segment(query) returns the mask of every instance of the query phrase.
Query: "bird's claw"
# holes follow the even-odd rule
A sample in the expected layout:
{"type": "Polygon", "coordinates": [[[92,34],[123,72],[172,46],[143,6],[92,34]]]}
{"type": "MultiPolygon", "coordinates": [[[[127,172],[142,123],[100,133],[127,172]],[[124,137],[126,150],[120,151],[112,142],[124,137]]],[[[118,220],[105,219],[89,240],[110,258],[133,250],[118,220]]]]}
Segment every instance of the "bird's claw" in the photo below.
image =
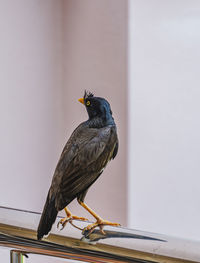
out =
{"type": "Polygon", "coordinates": [[[87,237],[91,234],[92,234],[96,227],[99,227],[100,231],[103,235],[106,235],[106,233],[103,229],[104,225],[100,224],[95,224],[95,225],[88,228],[89,227],[85,227],[82,231],[82,236],[83,234],[86,238],[87,237]]]}
{"type": "Polygon", "coordinates": [[[71,221],[71,218],[64,218],[60,220],[57,225],[57,228],[60,228],[60,230],[63,230],[67,223],[71,221]],[[61,224],[61,229],[60,227],[61,224]]]}
{"type": "Polygon", "coordinates": [[[82,230],[82,234],[87,237],[88,236],[94,231],[96,227],[99,227],[100,228],[100,232],[104,235],[106,235],[105,230],[104,232],[103,228],[105,225],[114,226],[120,226],[120,224],[118,223],[113,223],[105,220],[101,220],[101,221],[98,222],[98,221],[94,223],[89,225],[82,230]]]}
{"type": "Polygon", "coordinates": [[[57,227],[58,228],[59,228],[61,224],[61,226],[60,230],[63,230],[66,225],[68,222],[73,226],[76,228],[81,229],[79,230],[83,230],[77,226],[73,223],[73,220],[76,220],[87,221],[89,220],[83,217],[80,217],[71,215],[71,216],[63,218],[58,222],[57,227]]]}

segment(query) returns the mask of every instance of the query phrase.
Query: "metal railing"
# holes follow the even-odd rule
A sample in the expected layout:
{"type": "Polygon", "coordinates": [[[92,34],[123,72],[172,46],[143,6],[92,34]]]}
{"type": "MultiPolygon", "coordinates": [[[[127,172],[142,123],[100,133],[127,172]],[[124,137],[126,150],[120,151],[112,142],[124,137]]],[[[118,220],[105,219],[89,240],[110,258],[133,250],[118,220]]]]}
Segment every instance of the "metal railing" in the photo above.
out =
{"type": "MultiPolygon", "coordinates": [[[[42,241],[36,240],[36,228],[40,217],[39,213],[8,208],[0,207],[0,246],[5,247],[10,249],[10,262],[15,263],[20,263],[25,262],[26,257],[30,254],[36,254],[52,256],[72,260],[78,260],[84,262],[94,262],[98,263],[113,262],[161,262],[165,263],[180,262],[200,262],[200,242],[169,237],[162,235],[132,230],[120,227],[105,227],[105,236],[98,229],[88,236],[82,236],[81,231],[69,226],[60,232],[54,227],[51,234],[47,238],[42,241]]],[[[77,221],[78,226],[84,228],[88,223],[77,221]]]]}

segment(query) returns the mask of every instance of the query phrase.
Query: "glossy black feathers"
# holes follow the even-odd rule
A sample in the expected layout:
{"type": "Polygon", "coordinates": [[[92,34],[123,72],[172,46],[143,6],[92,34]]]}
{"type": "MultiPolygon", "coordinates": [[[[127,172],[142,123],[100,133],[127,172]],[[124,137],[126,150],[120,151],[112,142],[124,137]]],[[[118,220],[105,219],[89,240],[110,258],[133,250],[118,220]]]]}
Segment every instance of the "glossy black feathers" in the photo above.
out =
{"type": "Polygon", "coordinates": [[[47,199],[43,210],[43,211],[38,228],[37,233],[37,239],[40,240],[44,235],[48,235],[48,234],[50,231],[52,226],[56,219],[58,212],[58,211],[55,207],[55,198],[51,198],[51,200],[48,193],[47,199]]]}
{"type": "Polygon", "coordinates": [[[84,97],[83,96],[84,100],[94,97],[94,94],[90,92],[85,90],[84,97]]]}
{"type": "Polygon", "coordinates": [[[54,174],[51,185],[38,228],[38,238],[40,239],[50,231],[52,225],[55,221],[57,213],[69,204],[73,200],[76,198],[79,200],[84,201],[85,196],[89,188],[98,178],[109,161],[116,156],[118,149],[118,141],[116,127],[109,104],[104,98],[95,97],[91,92],[85,92],[84,97],[84,103],[88,113],[89,119],[78,126],[74,131],[65,146],[61,155],[54,174]]]}

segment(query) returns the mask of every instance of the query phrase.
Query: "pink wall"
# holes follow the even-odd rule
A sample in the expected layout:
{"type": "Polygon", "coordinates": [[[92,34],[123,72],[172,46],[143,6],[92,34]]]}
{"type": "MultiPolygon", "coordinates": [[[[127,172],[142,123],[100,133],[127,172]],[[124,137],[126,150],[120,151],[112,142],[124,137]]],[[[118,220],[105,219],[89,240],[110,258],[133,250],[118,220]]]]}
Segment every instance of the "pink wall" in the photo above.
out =
{"type": "MultiPolygon", "coordinates": [[[[116,159],[109,164],[102,175],[89,191],[86,198],[86,202],[102,216],[114,221],[118,221],[126,226],[126,201],[127,197],[126,192],[127,177],[126,170],[126,134],[127,130],[126,119],[127,114],[126,109],[127,84],[126,73],[127,68],[126,53],[127,37],[126,33],[127,29],[127,10],[126,1],[116,0],[84,0],[70,0],[64,2],[64,64],[64,85],[65,123],[66,139],[68,138],[75,126],[87,118],[86,112],[82,105],[77,103],[77,98],[83,95],[85,89],[91,90],[98,96],[106,97],[111,104],[115,120],[118,126],[118,130],[120,143],[119,153],[116,159]]],[[[73,211],[77,211],[81,215],[83,210],[75,202],[73,205],[73,211]]]]}
{"type": "MultiPolygon", "coordinates": [[[[105,97],[110,101],[118,128],[120,143],[119,155],[114,162],[110,163],[101,177],[90,190],[86,199],[89,205],[106,218],[126,225],[126,69],[126,1],[114,0],[108,1],[102,0],[44,1],[40,0],[29,1],[22,0],[15,2],[3,1],[0,10],[0,29],[1,33],[0,64],[1,75],[0,80],[0,106],[1,122],[0,137],[1,143],[0,154],[1,180],[0,205],[21,208],[38,211],[42,210],[55,167],[63,147],[70,134],[79,123],[87,118],[86,112],[83,106],[76,101],[82,96],[84,89],[92,90],[96,95],[105,97]]],[[[75,201],[73,205],[73,213],[84,214],[75,201]]]]}
{"type": "Polygon", "coordinates": [[[0,40],[0,72],[0,117],[1,121],[0,138],[0,155],[1,179],[0,204],[14,207],[18,207],[33,210],[41,210],[44,199],[49,182],[59,154],[62,138],[63,109],[61,102],[61,89],[63,84],[62,75],[62,51],[61,47],[62,39],[61,1],[29,1],[21,0],[19,1],[2,1],[0,11],[0,29],[1,33],[0,40]]]}

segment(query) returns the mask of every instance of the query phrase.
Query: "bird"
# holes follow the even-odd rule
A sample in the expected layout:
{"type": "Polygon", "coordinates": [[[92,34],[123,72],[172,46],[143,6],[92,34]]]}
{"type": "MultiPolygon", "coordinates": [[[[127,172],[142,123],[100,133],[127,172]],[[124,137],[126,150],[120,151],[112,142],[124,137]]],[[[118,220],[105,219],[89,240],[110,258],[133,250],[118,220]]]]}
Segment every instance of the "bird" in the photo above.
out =
{"type": "Polygon", "coordinates": [[[103,226],[107,225],[116,226],[121,226],[117,223],[113,223],[103,219],[88,206],[84,201],[88,190],[101,175],[108,162],[116,157],[118,151],[119,143],[117,132],[117,128],[114,120],[109,102],[105,98],[93,96],[95,95],[89,91],[85,91],[84,96],[77,101],[81,102],[85,107],[88,114],[88,120],[84,121],[75,129],[64,147],[54,173],[40,220],[37,231],[37,239],[41,240],[44,236],[48,235],[51,230],[52,226],[55,222],[58,212],[64,209],[67,217],[61,219],[58,224],[64,227],[68,222],[74,225],[72,220],[77,219],[86,221],[86,218],[73,215],[67,207],[74,199],[96,219],[96,222],[90,224],[82,230],[82,234],[86,231],[92,231],[98,226],[103,231],[103,226]]]}

